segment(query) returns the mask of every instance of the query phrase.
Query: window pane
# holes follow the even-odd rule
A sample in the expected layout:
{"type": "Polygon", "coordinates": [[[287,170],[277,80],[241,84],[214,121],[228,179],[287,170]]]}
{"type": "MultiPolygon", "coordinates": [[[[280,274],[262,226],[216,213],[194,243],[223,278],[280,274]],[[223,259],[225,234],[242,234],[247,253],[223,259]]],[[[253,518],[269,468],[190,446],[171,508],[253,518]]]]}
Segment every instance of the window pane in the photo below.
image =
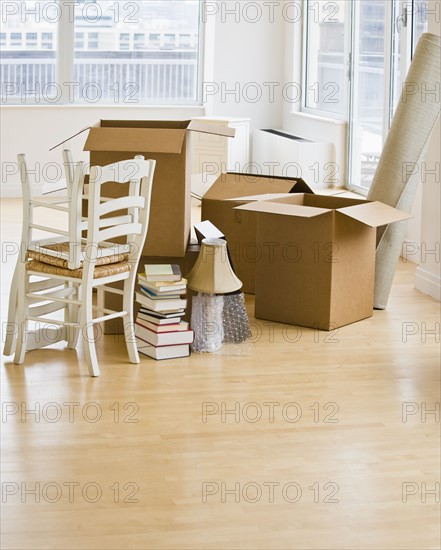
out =
{"type": "Polygon", "coordinates": [[[345,53],[345,18],[348,7],[346,1],[323,2],[325,1],[307,1],[306,8],[307,24],[306,22],[307,43],[305,96],[306,100],[305,104],[307,108],[318,109],[341,115],[345,113],[345,98],[344,94],[346,74],[345,53]]]}
{"type": "Polygon", "coordinates": [[[91,103],[174,103],[193,102],[197,101],[199,29],[199,0],[140,0],[128,2],[110,2],[106,0],[96,0],[88,3],[77,0],[75,10],[75,31],[88,33],[88,38],[84,43],[76,36],[74,75],[76,101],[91,103]],[[182,46],[180,36],[182,32],[185,37],[182,46]]]}
{"type": "Polygon", "coordinates": [[[29,0],[16,3],[17,9],[16,13],[9,13],[5,10],[2,21],[1,60],[0,75],[1,83],[1,101],[49,103],[55,101],[59,95],[59,89],[55,82],[56,52],[56,38],[57,34],[56,23],[59,17],[58,7],[53,0],[29,0]]]}
{"type": "Polygon", "coordinates": [[[412,55],[415,50],[418,41],[422,34],[428,31],[428,16],[427,9],[428,7],[427,2],[414,2],[412,9],[412,55]]]}
{"type": "Polygon", "coordinates": [[[384,70],[385,66],[385,55],[389,55],[389,50],[386,45],[386,6],[383,0],[358,0],[355,25],[354,64],[353,77],[351,131],[351,182],[355,185],[369,189],[381,153],[383,141],[383,125],[388,125],[388,121],[384,117],[385,103],[388,99],[385,88],[384,70]]]}

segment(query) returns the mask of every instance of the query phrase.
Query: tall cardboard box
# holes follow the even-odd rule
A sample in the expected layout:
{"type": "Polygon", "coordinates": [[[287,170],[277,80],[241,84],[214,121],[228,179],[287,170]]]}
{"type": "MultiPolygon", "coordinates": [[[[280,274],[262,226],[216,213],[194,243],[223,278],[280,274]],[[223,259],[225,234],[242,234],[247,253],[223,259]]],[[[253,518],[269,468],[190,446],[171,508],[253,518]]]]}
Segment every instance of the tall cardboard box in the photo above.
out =
{"type": "MultiPolygon", "coordinates": [[[[130,159],[139,154],[148,159],[157,160],[153,184],[150,218],[147,236],[142,255],[149,256],[183,257],[186,253],[190,232],[191,203],[190,174],[191,167],[190,150],[191,132],[200,132],[230,137],[234,137],[235,130],[226,126],[208,123],[201,120],[189,121],[101,120],[93,126],[84,129],[54,147],[58,147],[76,136],[87,132],[84,150],[90,152],[90,164],[99,166],[130,159]]],[[[104,192],[106,196],[116,197],[125,193],[120,184],[110,183],[105,186],[104,192]]]]}
{"type": "Polygon", "coordinates": [[[327,330],[331,330],[371,316],[373,312],[376,235],[376,227],[411,217],[383,203],[332,196],[298,194],[268,201],[258,201],[237,207],[239,212],[252,212],[257,214],[257,242],[262,250],[262,258],[256,263],[255,318],[327,330]]]}
{"type": "Polygon", "coordinates": [[[225,235],[232,265],[235,272],[243,284],[242,291],[246,293],[255,293],[255,265],[260,260],[262,253],[261,249],[256,240],[257,218],[255,213],[250,211],[237,211],[235,207],[257,200],[295,192],[306,193],[313,193],[302,179],[267,176],[261,176],[250,174],[227,173],[220,176],[203,197],[201,217],[202,221],[209,220],[225,235]]]}

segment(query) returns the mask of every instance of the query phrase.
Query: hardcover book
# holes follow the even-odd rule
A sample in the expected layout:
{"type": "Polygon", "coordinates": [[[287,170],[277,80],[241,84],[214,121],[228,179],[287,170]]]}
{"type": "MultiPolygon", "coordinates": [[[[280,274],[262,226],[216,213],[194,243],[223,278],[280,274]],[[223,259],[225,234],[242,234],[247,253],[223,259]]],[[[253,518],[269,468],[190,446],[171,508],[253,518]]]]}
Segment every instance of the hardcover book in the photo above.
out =
{"type": "Polygon", "coordinates": [[[141,353],[158,360],[170,359],[182,357],[186,357],[190,355],[190,346],[187,344],[176,345],[157,347],[148,344],[140,340],[137,340],[138,350],[141,353]]]}
{"type": "Polygon", "coordinates": [[[138,340],[141,340],[157,347],[164,346],[168,346],[182,344],[189,344],[193,342],[194,336],[194,332],[190,329],[178,331],[159,333],[149,329],[141,325],[137,322],[135,322],[135,334],[138,340]]]}
{"type": "Polygon", "coordinates": [[[180,281],[182,277],[179,265],[175,264],[144,264],[145,271],[144,276],[147,281],[180,281]]]}
{"type": "Polygon", "coordinates": [[[138,317],[136,321],[136,324],[144,327],[152,331],[157,333],[172,332],[187,331],[189,328],[189,323],[184,321],[176,323],[176,322],[165,324],[159,325],[138,317]]]}
{"type": "Polygon", "coordinates": [[[185,308],[187,304],[187,299],[181,299],[155,300],[150,298],[139,292],[136,292],[136,299],[140,304],[148,309],[152,310],[156,312],[175,312],[185,308]]]}
{"type": "Polygon", "coordinates": [[[179,323],[180,319],[186,313],[183,311],[173,312],[172,314],[165,316],[157,316],[155,312],[151,311],[152,310],[141,309],[137,315],[137,319],[141,319],[156,325],[163,325],[174,324],[179,323]]]}

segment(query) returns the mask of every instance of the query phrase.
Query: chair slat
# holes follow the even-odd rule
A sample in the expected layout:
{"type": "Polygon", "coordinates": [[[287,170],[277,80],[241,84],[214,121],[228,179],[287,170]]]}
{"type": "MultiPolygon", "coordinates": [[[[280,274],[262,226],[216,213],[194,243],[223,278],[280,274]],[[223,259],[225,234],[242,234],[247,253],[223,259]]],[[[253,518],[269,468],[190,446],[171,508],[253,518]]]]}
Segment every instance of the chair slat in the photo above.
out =
{"type": "Polygon", "coordinates": [[[133,234],[140,234],[142,230],[142,223],[128,223],[130,224],[125,224],[114,226],[110,228],[102,230],[98,232],[99,241],[106,241],[116,237],[128,235],[133,234]]]}
{"type": "Polygon", "coordinates": [[[144,208],[145,204],[145,198],[141,196],[125,196],[108,201],[100,204],[98,208],[98,214],[100,217],[113,211],[126,209],[131,208],[144,208]]]}

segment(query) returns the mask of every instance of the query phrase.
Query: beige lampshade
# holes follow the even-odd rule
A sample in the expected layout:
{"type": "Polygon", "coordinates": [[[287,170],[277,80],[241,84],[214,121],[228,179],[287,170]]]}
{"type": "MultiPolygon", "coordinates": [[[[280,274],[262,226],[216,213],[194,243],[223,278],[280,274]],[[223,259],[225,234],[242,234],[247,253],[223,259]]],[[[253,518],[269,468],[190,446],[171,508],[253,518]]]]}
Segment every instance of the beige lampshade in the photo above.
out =
{"type": "Polygon", "coordinates": [[[226,241],[219,239],[203,239],[199,255],[193,268],[187,277],[188,287],[196,291],[211,294],[221,294],[233,292],[241,288],[243,284],[235,275],[229,261],[226,241]]]}

